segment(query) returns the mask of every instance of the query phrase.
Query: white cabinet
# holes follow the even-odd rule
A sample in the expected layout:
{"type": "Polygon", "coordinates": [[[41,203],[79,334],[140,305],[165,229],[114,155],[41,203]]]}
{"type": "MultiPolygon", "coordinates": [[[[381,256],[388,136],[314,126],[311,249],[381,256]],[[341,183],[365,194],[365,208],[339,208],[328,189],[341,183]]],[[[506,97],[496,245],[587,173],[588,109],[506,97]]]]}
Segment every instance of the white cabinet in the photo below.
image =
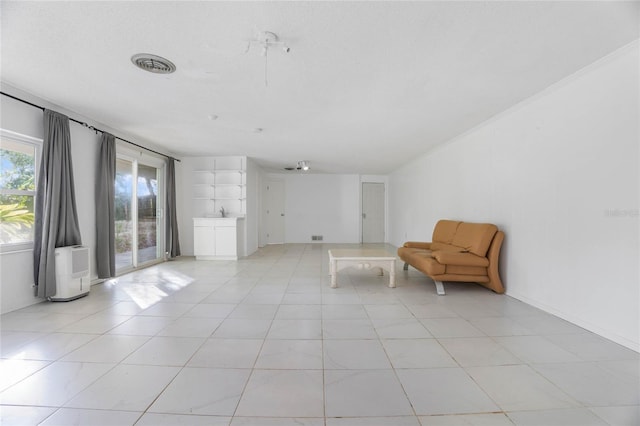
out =
{"type": "Polygon", "coordinates": [[[213,223],[209,223],[196,218],[194,221],[194,253],[196,258],[204,256],[215,256],[215,228],[213,223]]]}
{"type": "MultiPolygon", "coordinates": [[[[215,227],[215,234],[216,256],[233,256],[237,258],[237,227],[234,220],[233,224],[226,225],[219,225],[215,227]]],[[[232,221],[224,221],[228,223],[232,221]]]]}
{"type": "Polygon", "coordinates": [[[241,251],[242,232],[244,219],[236,217],[230,218],[194,218],[194,254],[197,260],[237,260],[238,255],[241,251]]]}

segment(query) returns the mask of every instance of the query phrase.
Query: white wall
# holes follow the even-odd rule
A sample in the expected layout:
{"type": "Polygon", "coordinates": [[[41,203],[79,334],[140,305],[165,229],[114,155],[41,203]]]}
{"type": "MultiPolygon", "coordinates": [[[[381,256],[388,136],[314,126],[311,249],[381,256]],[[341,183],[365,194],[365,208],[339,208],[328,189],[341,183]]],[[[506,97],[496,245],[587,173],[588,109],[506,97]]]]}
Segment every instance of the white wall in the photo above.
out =
{"type": "Polygon", "coordinates": [[[285,242],[290,243],[311,242],[311,235],[322,235],[324,243],[359,243],[360,225],[359,215],[360,207],[359,175],[318,175],[310,174],[302,175],[296,174],[285,176],[285,242]]]}
{"type": "Polygon", "coordinates": [[[390,174],[390,220],[391,243],[399,245],[406,240],[430,240],[434,224],[440,218],[494,222],[507,233],[501,259],[502,276],[509,295],[550,312],[635,350],[640,350],[639,235],[640,162],[639,157],[639,48],[636,42],[603,59],[477,128],[390,174]]]}
{"type": "MultiPolygon", "coordinates": [[[[323,243],[358,243],[360,239],[360,175],[342,174],[336,174],[262,173],[260,187],[263,195],[269,180],[279,180],[284,182],[285,192],[285,243],[312,243],[311,235],[323,235],[323,243]]],[[[261,225],[260,234],[260,241],[264,246],[266,227],[261,225]]],[[[262,208],[261,224],[267,224],[264,218],[264,208],[262,208]]]]}
{"type": "MultiPolygon", "coordinates": [[[[71,144],[76,201],[82,244],[91,248],[91,280],[97,280],[95,251],[96,237],[95,214],[95,190],[94,183],[96,179],[100,142],[100,135],[75,123],[70,122],[71,144]]],[[[4,313],[37,303],[44,300],[33,296],[33,250],[0,254],[0,313],[4,313]]],[[[4,96],[0,96],[0,128],[42,139],[43,135],[43,114],[41,110],[4,96]]],[[[3,84],[2,91],[85,122],[98,128],[121,136],[120,132],[47,102],[39,98],[3,84]]]]}

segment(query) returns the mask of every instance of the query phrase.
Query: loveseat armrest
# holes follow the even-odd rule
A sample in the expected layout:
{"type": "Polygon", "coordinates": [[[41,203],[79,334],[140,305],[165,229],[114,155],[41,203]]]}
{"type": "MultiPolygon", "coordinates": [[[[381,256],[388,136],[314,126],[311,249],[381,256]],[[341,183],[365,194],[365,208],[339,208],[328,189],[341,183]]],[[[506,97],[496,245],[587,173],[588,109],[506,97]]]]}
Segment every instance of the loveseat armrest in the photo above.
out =
{"type": "Polygon", "coordinates": [[[481,257],[469,252],[434,251],[431,256],[436,259],[440,264],[449,265],[470,266],[489,267],[489,260],[485,257],[481,257]]]}
{"type": "Polygon", "coordinates": [[[426,249],[428,249],[427,250],[431,248],[431,242],[418,242],[410,241],[404,243],[403,247],[411,248],[426,249]]]}

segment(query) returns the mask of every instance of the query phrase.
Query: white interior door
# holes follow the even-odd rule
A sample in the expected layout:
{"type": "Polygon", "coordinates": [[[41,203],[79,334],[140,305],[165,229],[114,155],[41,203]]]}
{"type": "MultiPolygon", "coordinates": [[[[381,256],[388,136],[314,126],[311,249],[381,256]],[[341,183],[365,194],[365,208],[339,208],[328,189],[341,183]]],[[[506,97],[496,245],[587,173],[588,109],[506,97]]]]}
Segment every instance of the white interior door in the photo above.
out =
{"type": "Polygon", "coordinates": [[[384,183],[362,183],[362,243],[381,243],[385,241],[385,187],[384,183]]]}
{"type": "Polygon", "coordinates": [[[285,202],[285,197],[284,182],[280,181],[271,181],[267,183],[266,202],[266,222],[267,226],[266,239],[266,244],[283,244],[285,241],[285,214],[284,210],[285,202]]]}

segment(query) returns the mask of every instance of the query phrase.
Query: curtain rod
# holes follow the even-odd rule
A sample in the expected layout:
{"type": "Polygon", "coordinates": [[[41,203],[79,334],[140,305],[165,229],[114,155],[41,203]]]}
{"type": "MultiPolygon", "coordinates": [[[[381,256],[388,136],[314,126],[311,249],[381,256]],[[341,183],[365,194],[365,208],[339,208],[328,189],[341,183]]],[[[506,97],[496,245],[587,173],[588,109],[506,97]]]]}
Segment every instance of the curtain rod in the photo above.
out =
{"type": "MultiPolygon", "coordinates": [[[[148,148],[132,142],[128,140],[124,139],[120,137],[114,136],[117,139],[145,150],[162,156],[166,158],[175,160],[181,163],[181,160],[171,156],[162,153],[148,148]]],[[[20,98],[7,93],[0,91],[0,94],[44,111],[46,109],[39,105],[30,102],[20,98]]],[[[70,117],[68,117],[70,121],[72,121],[80,125],[96,132],[107,133],[107,132],[89,125],[85,122],[80,121],[70,117]]]]}

